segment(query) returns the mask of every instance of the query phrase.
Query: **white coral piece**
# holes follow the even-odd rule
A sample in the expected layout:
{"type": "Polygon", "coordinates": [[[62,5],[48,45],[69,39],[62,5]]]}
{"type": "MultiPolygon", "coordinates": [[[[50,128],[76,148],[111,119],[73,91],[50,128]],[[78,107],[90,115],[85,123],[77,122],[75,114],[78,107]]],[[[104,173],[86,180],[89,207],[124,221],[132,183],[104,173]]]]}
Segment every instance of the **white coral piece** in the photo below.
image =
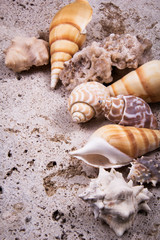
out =
{"type": "Polygon", "coordinates": [[[85,201],[90,203],[90,204],[93,209],[94,214],[96,218],[98,217],[102,219],[113,229],[117,236],[122,236],[125,231],[131,227],[136,216],[139,210],[149,211],[150,209],[146,202],[151,198],[152,194],[147,189],[142,186],[133,186],[133,181],[126,182],[123,177],[121,173],[118,172],[113,169],[109,172],[106,171],[102,168],[100,168],[99,176],[95,179],[92,179],[89,186],[84,193],[79,196],[81,198],[85,201]]]}
{"type": "Polygon", "coordinates": [[[5,51],[6,56],[5,61],[6,66],[11,69],[15,72],[20,72],[26,70],[27,70],[32,66],[38,66],[47,65],[49,62],[49,43],[43,40],[39,39],[37,39],[34,37],[28,38],[30,37],[16,37],[16,38],[12,40],[12,43],[5,51]]]}

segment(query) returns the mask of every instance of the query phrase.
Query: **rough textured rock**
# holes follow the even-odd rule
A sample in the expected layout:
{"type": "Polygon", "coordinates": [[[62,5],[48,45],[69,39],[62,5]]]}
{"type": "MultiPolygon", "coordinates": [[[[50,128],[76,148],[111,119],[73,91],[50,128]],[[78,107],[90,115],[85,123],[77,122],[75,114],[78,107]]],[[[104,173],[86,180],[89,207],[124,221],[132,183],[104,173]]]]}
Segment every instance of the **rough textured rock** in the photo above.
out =
{"type": "Polygon", "coordinates": [[[62,81],[62,83],[66,86],[69,91],[79,84],[89,81],[97,81],[103,83],[109,83],[113,80],[112,73],[112,65],[120,69],[132,68],[135,69],[140,65],[147,62],[151,59],[151,55],[150,51],[149,51],[152,45],[150,40],[138,38],[129,34],[120,34],[122,35],[112,33],[101,43],[95,42],[75,54],[71,60],[67,61],[64,65],[64,69],[61,71],[59,76],[62,81]]]}
{"type": "MultiPolygon", "coordinates": [[[[94,120],[82,125],[73,124],[67,110],[67,104],[68,94],[63,86],[59,84],[58,89],[54,92],[50,90],[50,65],[31,69],[27,72],[17,74],[5,66],[5,56],[2,51],[9,46],[11,40],[17,36],[36,36],[48,41],[49,26],[54,14],[63,6],[71,1],[65,1],[13,0],[1,1],[0,14],[0,22],[1,26],[0,33],[0,106],[1,110],[0,119],[0,202],[1,209],[0,239],[13,240],[54,240],[58,239],[77,240],[95,240],[118,239],[112,231],[98,219],[96,222],[89,207],[78,196],[90,182],[90,178],[97,177],[97,170],[69,157],[68,151],[77,149],[85,143],[87,138],[99,127],[109,122],[103,119],[94,120]]],[[[144,38],[150,39],[152,43],[152,54],[155,59],[160,59],[160,47],[159,43],[160,35],[160,10],[159,1],[155,0],[125,0],[115,0],[111,1],[89,0],[94,10],[93,19],[87,27],[87,37],[86,46],[95,41],[101,41],[111,33],[121,34],[128,33],[135,35],[140,35],[144,38]]],[[[135,221],[134,227],[124,234],[123,240],[155,240],[160,238],[160,218],[159,205],[160,193],[159,189],[150,187],[149,190],[154,194],[150,204],[151,211],[145,218],[143,213],[139,214],[135,221]]],[[[158,103],[150,106],[158,120],[160,128],[160,108],[158,103]]],[[[156,151],[153,156],[160,159],[160,152],[156,151]]]]}

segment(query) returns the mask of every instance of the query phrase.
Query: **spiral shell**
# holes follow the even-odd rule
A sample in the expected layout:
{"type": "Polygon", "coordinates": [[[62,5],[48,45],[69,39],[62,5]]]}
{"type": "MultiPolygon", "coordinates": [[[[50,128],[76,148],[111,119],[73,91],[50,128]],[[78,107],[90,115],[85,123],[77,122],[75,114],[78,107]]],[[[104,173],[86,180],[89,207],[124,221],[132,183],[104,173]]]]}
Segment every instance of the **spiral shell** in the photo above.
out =
{"type": "Polygon", "coordinates": [[[109,97],[104,101],[103,102],[103,111],[106,118],[111,121],[118,124],[122,125],[139,127],[156,129],[158,125],[157,121],[152,112],[149,106],[143,99],[133,96],[124,96],[120,95],[116,97],[109,97]]]}
{"type": "Polygon", "coordinates": [[[156,159],[152,157],[147,156],[143,156],[140,158],[138,158],[134,160],[131,164],[132,165],[130,169],[130,171],[127,178],[132,180],[134,182],[138,182],[142,184],[145,183],[149,183],[151,182],[153,186],[156,186],[157,182],[159,182],[160,180],[160,159],[156,159]]]}
{"type": "Polygon", "coordinates": [[[82,193],[79,197],[86,202],[90,204],[90,205],[93,210],[95,218],[99,218],[106,222],[110,227],[115,232],[118,237],[122,236],[126,230],[127,230],[131,227],[138,212],[141,210],[148,212],[150,209],[148,205],[148,202],[152,196],[152,193],[148,191],[148,189],[143,186],[133,186],[133,181],[126,182],[123,177],[121,173],[118,172],[113,169],[110,172],[106,171],[102,168],[100,168],[99,174],[96,179],[92,179],[89,185],[86,189],[84,193],[82,193]]]}
{"type": "Polygon", "coordinates": [[[131,72],[126,75],[121,79],[107,87],[110,96],[127,95],[133,95],[139,97],[143,99],[147,102],[159,102],[160,100],[160,60],[153,60],[151,61],[146,63],[141,66],[134,71],[131,72]]]}
{"type": "Polygon", "coordinates": [[[97,82],[86,82],[88,83],[83,83],[79,85],[74,89],[69,97],[68,104],[68,108],[70,113],[72,117],[73,122],[77,122],[77,123],[90,121],[89,120],[94,117],[99,116],[102,112],[102,106],[101,101],[107,97],[108,95],[106,89],[106,87],[101,84],[97,82]]]}
{"type": "Polygon", "coordinates": [[[62,8],[54,17],[51,23],[50,27],[49,42],[50,46],[51,62],[51,88],[55,88],[58,81],[60,71],[64,68],[63,63],[71,59],[75,52],[77,52],[84,42],[86,37],[85,36],[85,28],[91,19],[92,15],[92,9],[87,0],[76,0],[76,1],[62,8]]]}
{"type": "Polygon", "coordinates": [[[114,168],[123,166],[128,164],[134,159],[143,155],[160,147],[160,130],[155,130],[144,128],[127,127],[116,125],[105,125],[94,132],[85,146],[78,150],[71,152],[70,154],[94,167],[114,168]]]}

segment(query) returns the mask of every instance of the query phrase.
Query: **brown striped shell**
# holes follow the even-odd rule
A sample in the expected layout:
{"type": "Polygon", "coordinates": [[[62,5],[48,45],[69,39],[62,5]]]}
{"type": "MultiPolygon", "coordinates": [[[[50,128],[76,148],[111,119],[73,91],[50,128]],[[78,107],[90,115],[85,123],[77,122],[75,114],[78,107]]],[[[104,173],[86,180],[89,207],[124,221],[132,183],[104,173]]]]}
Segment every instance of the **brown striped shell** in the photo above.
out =
{"type": "Polygon", "coordinates": [[[86,82],[88,83],[83,83],[77,86],[72,92],[69,97],[68,104],[68,108],[70,113],[72,117],[73,122],[77,122],[78,123],[82,122],[86,122],[93,118],[94,117],[99,116],[102,112],[102,106],[101,101],[105,99],[108,95],[106,89],[106,87],[101,84],[97,82],[86,82]]]}
{"type": "Polygon", "coordinates": [[[49,42],[50,46],[51,62],[51,88],[55,88],[58,81],[60,71],[64,68],[63,63],[71,59],[74,53],[78,51],[84,42],[86,38],[85,33],[85,29],[86,25],[90,22],[92,15],[92,9],[87,0],[76,0],[76,1],[66,6],[59,10],[59,11],[54,17],[51,23],[50,27],[49,42]]]}
{"type": "Polygon", "coordinates": [[[140,158],[135,159],[131,164],[132,164],[130,171],[127,178],[132,180],[134,182],[138,182],[142,184],[145,183],[149,183],[151,182],[153,186],[156,186],[157,182],[159,182],[160,180],[160,159],[156,159],[148,156],[143,156],[140,158]]]}
{"type": "Polygon", "coordinates": [[[157,121],[152,112],[149,106],[143,99],[133,96],[124,96],[120,95],[116,97],[109,97],[104,101],[103,102],[103,111],[106,118],[111,121],[118,124],[122,125],[139,127],[144,128],[149,128],[156,129],[158,125],[157,121]]]}
{"type": "Polygon", "coordinates": [[[134,159],[143,155],[160,147],[160,130],[155,130],[144,128],[128,127],[117,125],[107,125],[100,128],[93,133],[89,140],[84,147],[75,151],[71,152],[73,156],[84,161],[90,165],[97,167],[101,167],[108,168],[112,167],[114,168],[122,166],[127,164],[134,159]]]}
{"type": "Polygon", "coordinates": [[[107,87],[110,96],[127,95],[133,95],[139,97],[143,99],[147,102],[159,102],[160,100],[160,60],[153,60],[144,64],[135,70],[131,72],[126,75],[121,79],[107,87]]]}

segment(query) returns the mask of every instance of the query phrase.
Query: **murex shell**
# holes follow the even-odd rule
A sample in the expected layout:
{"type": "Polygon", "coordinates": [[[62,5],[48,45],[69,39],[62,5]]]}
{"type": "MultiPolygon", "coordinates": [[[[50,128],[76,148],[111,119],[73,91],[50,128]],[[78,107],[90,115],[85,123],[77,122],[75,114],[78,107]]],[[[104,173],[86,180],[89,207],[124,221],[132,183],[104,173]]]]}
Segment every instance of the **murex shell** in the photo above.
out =
{"type": "Polygon", "coordinates": [[[55,88],[59,78],[59,73],[64,67],[64,62],[72,58],[73,54],[78,51],[84,42],[86,38],[85,33],[85,29],[86,25],[90,22],[92,15],[92,9],[87,0],[77,0],[72,3],[67,5],[58,11],[58,12],[54,17],[51,23],[50,28],[49,41],[50,45],[51,63],[51,88],[55,88]]]}
{"type": "Polygon", "coordinates": [[[97,167],[111,168],[111,167],[115,168],[123,166],[128,164],[134,159],[143,155],[160,147],[160,130],[154,130],[145,128],[127,127],[116,125],[105,125],[94,132],[91,136],[89,140],[85,145],[85,146],[80,149],[70,152],[70,154],[92,166],[97,167]]]}
{"type": "MultiPolygon", "coordinates": [[[[134,120],[132,123],[131,120],[123,121],[123,124],[132,125],[139,127],[150,127],[156,128],[156,123],[154,117],[148,105],[145,104],[144,99],[147,102],[160,102],[160,96],[159,92],[160,86],[160,60],[153,60],[143,65],[134,71],[131,72],[125,76],[121,79],[107,87],[100,83],[96,82],[91,82],[83,83],[76,87],[71,93],[69,97],[68,106],[69,111],[72,117],[73,121],[79,123],[88,121],[94,117],[96,117],[103,113],[106,117],[105,110],[108,114],[108,107],[111,107],[111,102],[109,106],[107,102],[113,100],[116,98],[107,99],[105,98],[114,97],[121,95],[125,95],[123,96],[132,95],[136,97],[123,97],[123,100],[114,100],[122,103],[122,105],[125,106],[124,116],[123,120],[126,117],[125,113],[129,112],[135,114],[135,110],[138,110],[136,117],[131,116],[134,120]],[[152,118],[150,125],[145,125],[146,118],[152,118]],[[134,121],[138,119],[139,119],[138,124],[134,121]],[[139,124],[140,122],[144,123],[143,125],[139,124]],[[144,100],[141,100],[138,98],[142,98],[144,100]],[[133,100],[133,105],[131,104],[133,100]]],[[[120,120],[120,116],[113,119],[114,123],[120,120]]]]}
{"type": "Polygon", "coordinates": [[[150,209],[147,203],[153,194],[148,191],[148,189],[143,186],[133,186],[132,179],[127,183],[124,179],[121,173],[117,172],[113,169],[109,172],[105,171],[102,167],[100,170],[98,178],[91,180],[90,184],[83,194],[82,193],[79,197],[90,204],[93,210],[95,218],[99,217],[99,218],[103,220],[109,225],[111,229],[113,229],[117,236],[122,236],[126,230],[128,230],[132,225],[137,214],[139,210],[149,211],[150,209]]]}
{"type": "Polygon", "coordinates": [[[130,171],[127,178],[132,180],[133,182],[137,182],[142,184],[145,183],[149,183],[151,182],[153,186],[156,186],[157,182],[159,182],[160,180],[160,159],[156,159],[152,157],[147,156],[143,156],[140,158],[138,158],[134,160],[131,164],[132,165],[130,169],[130,171]]]}

